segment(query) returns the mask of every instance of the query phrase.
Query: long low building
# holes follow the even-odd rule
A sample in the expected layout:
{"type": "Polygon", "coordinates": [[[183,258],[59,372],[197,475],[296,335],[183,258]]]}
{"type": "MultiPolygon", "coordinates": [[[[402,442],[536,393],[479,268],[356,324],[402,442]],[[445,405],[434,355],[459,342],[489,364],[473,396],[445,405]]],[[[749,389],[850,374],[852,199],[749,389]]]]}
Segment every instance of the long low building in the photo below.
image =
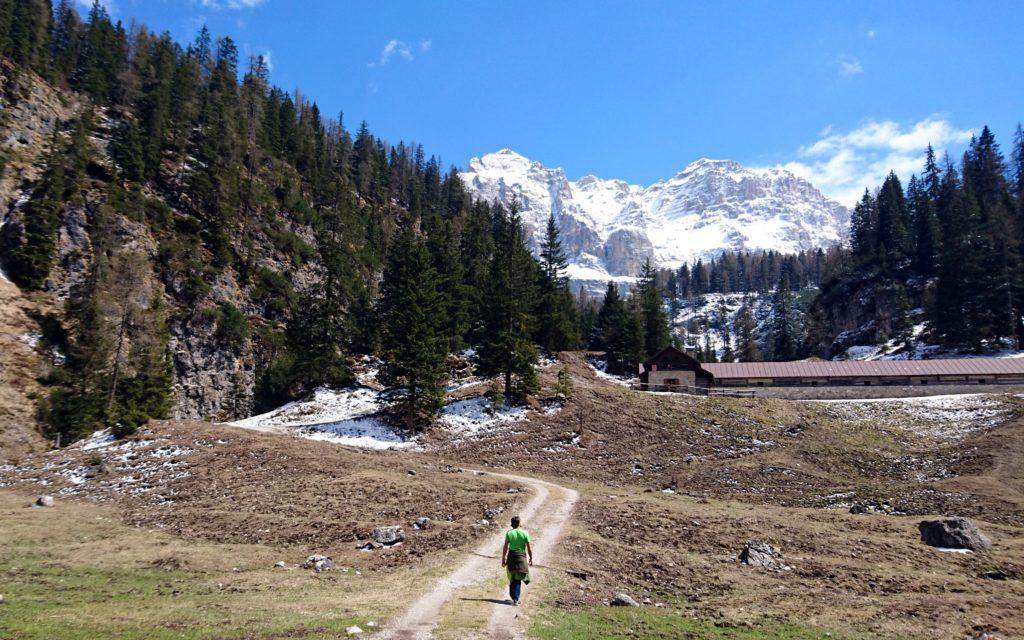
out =
{"type": "Polygon", "coordinates": [[[786,362],[728,363],[702,363],[674,347],[668,347],[641,366],[641,383],[662,388],[701,386],[731,387],[803,386],[941,385],[990,384],[1024,384],[1024,358],[978,358],[911,360],[843,361],[810,360],[786,362]]]}

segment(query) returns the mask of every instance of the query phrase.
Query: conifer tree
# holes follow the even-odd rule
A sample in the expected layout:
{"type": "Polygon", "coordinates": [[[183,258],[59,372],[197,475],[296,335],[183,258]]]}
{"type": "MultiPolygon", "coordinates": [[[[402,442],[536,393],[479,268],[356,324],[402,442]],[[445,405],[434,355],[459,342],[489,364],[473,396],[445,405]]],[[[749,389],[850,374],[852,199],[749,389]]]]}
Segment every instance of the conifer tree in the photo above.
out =
{"type": "Polygon", "coordinates": [[[876,256],[878,218],[877,203],[866,189],[864,194],[854,209],[851,215],[851,246],[854,256],[862,260],[871,260],[876,256]]]}
{"type": "Polygon", "coordinates": [[[799,355],[799,333],[796,323],[793,295],[787,276],[781,276],[772,301],[772,317],[770,330],[771,352],[773,360],[780,361],[795,360],[799,355]]]}
{"type": "Polygon", "coordinates": [[[875,202],[875,210],[877,214],[876,240],[877,244],[876,254],[881,261],[884,269],[899,271],[903,266],[904,261],[909,251],[907,225],[908,216],[906,202],[901,184],[894,172],[890,172],[883,184],[875,202]]]}
{"type": "Polygon", "coordinates": [[[656,272],[651,263],[650,258],[647,258],[638,278],[636,295],[637,299],[638,309],[642,317],[643,347],[644,357],[649,357],[654,355],[670,344],[670,335],[663,300],[656,282],[656,272]]]}
{"type": "Polygon", "coordinates": [[[431,263],[430,255],[423,241],[414,237],[411,229],[405,229],[392,246],[382,285],[377,311],[381,329],[381,352],[384,362],[381,372],[382,381],[389,385],[400,385],[403,390],[398,412],[407,427],[415,428],[427,424],[443,403],[444,394],[445,364],[449,342],[445,322],[445,303],[443,293],[437,289],[438,275],[431,263]]]}
{"type": "Polygon", "coordinates": [[[487,377],[499,375],[503,378],[505,402],[510,404],[521,400],[539,386],[536,371],[537,351],[532,339],[532,313],[536,297],[537,266],[524,242],[518,202],[514,201],[507,212],[499,203],[494,206],[495,238],[487,291],[489,295],[476,355],[476,368],[479,375],[487,377]]]}
{"type": "Polygon", "coordinates": [[[745,298],[741,307],[737,313],[736,320],[737,352],[736,354],[741,362],[761,362],[762,356],[757,343],[756,324],[751,310],[749,298],[745,298]]]}
{"type": "Polygon", "coordinates": [[[913,175],[907,187],[907,198],[914,238],[913,247],[913,270],[916,275],[927,278],[934,276],[936,272],[939,249],[939,233],[935,202],[929,195],[924,182],[913,175]]]}
{"type": "Polygon", "coordinates": [[[562,248],[558,229],[552,213],[549,217],[544,238],[541,243],[540,252],[540,277],[537,316],[537,342],[548,354],[575,348],[579,342],[578,321],[575,305],[564,272],[568,263],[562,248]]]}
{"type": "Polygon", "coordinates": [[[731,333],[728,312],[728,308],[723,297],[719,302],[716,314],[719,325],[719,336],[723,345],[723,349],[720,361],[725,362],[731,362],[735,359],[735,355],[732,344],[732,331],[731,333]]]}
{"type": "Polygon", "coordinates": [[[47,168],[32,194],[24,210],[23,233],[19,243],[12,253],[9,269],[12,280],[20,286],[29,289],[42,289],[56,258],[57,231],[67,183],[64,155],[64,144],[57,133],[52,137],[46,164],[47,168]]]}

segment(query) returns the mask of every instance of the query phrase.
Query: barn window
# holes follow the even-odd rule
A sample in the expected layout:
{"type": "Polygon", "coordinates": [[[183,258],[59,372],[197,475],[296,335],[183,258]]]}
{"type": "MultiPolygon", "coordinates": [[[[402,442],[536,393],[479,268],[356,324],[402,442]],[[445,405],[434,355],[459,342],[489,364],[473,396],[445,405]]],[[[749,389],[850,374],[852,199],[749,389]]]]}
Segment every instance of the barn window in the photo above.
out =
{"type": "Polygon", "coordinates": [[[867,380],[863,382],[864,387],[865,386],[869,386],[873,383],[871,382],[873,381],[867,380]]]}
{"type": "Polygon", "coordinates": [[[920,380],[920,384],[923,385],[927,385],[929,381],[921,379],[923,380],[920,380]]]}
{"type": "Polygon", "coordinates": [[[984,384],[986,383],[986,379],[979,379],[978,382],[978,384],[984,384]]]}

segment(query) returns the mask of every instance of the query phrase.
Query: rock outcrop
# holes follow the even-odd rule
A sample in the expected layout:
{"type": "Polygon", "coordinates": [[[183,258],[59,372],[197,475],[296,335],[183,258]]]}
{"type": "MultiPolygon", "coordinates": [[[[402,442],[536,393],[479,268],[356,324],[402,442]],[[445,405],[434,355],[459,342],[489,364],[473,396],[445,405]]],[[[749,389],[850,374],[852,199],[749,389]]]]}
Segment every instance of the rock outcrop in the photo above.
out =
{"type": "Polygon", "coordinates": [[[936,520],[926,520],[918,524],[922,542],[933,547],[953,549],[967,549],[973,551],[988,551],[992,549],[992,544],[988,537],[975,525],[968,518],[957,517],[936,520]]]}

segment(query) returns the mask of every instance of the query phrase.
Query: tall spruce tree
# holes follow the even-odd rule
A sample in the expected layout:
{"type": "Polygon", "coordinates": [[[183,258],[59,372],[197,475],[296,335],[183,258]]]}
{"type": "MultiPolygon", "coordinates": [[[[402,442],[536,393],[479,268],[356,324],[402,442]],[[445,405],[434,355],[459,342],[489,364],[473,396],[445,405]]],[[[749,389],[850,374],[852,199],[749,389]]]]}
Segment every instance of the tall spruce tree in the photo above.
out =
{"type": "Polygon", "coordinates": [[[637,304],[637,309],[642,319],[643,349],[645,358],[652,356],[670,344],[670,335],[664,302],[656,280],[656,271],[651,263],[650,258],[647,258],[638,277],[636,294],[637,304]]]}
{"type": "Polygon", "coordinates": [[[385,270],[377,312],[381,336],[381,355],[384,361],[381,371],[381,379],[385,384],[401,386],[402,395],[398,405],[398,414],[408,428],[418,428],[428,424],[443,403],[446,358],[450,342],[445,321],[446,297],[438,287],[439,279],[424,241],[415,237],[410,228],[401,231],[392,248],[385,270]]]}
{"type": "Polygon", "coordinates": [[[578,347],[579,341],[579,326],[575,303],[571,294],[565,272],[568,263],[561,245],[558,228],[552,213],[549,217],[544,237],[541,243],[539,259],[540,267],[540,276],[537,314],[537,343],[546,351],[551,354],[578,347]]]}
{"type": "Polygon", "coordinates": [[[735,330],[737,341],[737,347],[736,354],[741,362],[757,362],[762,360],[762,355],[757,343],[757,329],[751,308],[751,302],[749,297],[745,297],[742,305],[737,313],[735,324],[735,330]]]}
{"type": "Polygon", "coordinates": [[[484,313],[481,333],[476,351],[476,368],[479,376],[502,376],[505,403],[519,402],[538,388],[536,369],[537,351],[532,339],[533,323],[532,311],[536,302],[537,264],[525,246],[518,202],[514,200],[507,211],[498,203],[493,208],[495,230],[494,253],[491,261],[488,285],[488,303],[484,313]]]}
{"type": "Polygon", "coordinates": [[[772,315],[770,333],[772,359],[778,361],[787,361],[797,359],[800,354],[800,335],[796,320],[796,313],[794,307],[794,298],[788,277],[784,275],[779,280],[772,302],[772,315]]]}

